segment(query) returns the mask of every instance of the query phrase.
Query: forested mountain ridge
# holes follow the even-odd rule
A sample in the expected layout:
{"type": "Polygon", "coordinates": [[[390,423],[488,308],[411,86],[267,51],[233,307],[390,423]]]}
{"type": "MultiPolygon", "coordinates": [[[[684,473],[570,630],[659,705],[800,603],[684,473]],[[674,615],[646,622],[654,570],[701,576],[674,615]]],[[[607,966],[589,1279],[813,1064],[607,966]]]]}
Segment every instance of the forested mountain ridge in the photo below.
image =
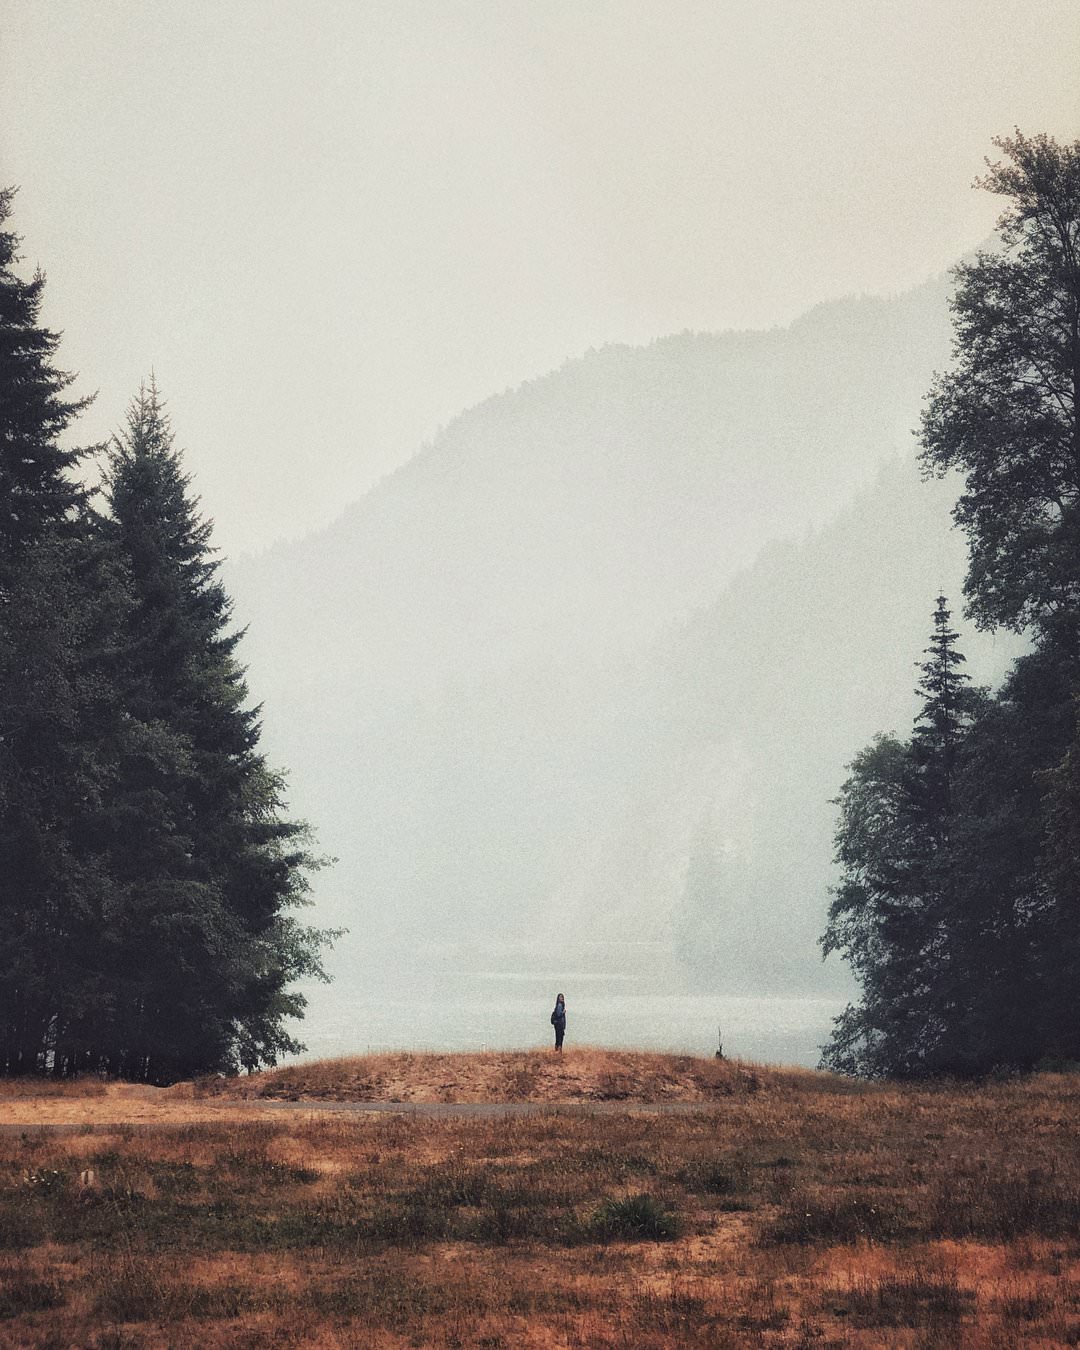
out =
{"type": "Polygon", "coordinates": [[[881,681],[894,680],[897,714],[910,708],[910,683],[895,658],[917,654],[931,592],[959,581],[962,553],[948,545],[948,492],[920,486],[912,464],[900,467],[931,371],[948,360],[946,282],[939,279],[900,297],[823,304],[788,328],[761,333],[683,334],[640,348],[606,347],[467,412],[323,533],[236,564],[229,573],[239,618],[252,624],[246,650],[269,706],[267,736],[292,771],[294,797],[341,863],[320,886],[327,917],[352,928],[337,965],[395,948],[408,960],[438,944],[465,963],[493,944],[542,953],[587,942],[600,963],[686,973],[678,952],[696,951],[692,979],[725,987],[732,978],[820,982],[818,947],[829,875],[831,797],[846,756],[881,718],[881,681]],[[709,968],[716,923],[686,898],[688,866],[702,833],[716,835],[736,897],[716,897],[730,924],[723,958],[709,968]],[[832,689],[799,685],[800,661],[832,689]],[[728,799],[741,805],[738,826],[723,823],[728,799]],[[885,605],[864,613],[870,593],[885,605]],[[622,944],[630,925],[640,947],[622,944]]]}
{"type": "Polygon", "coordinates": [[[758,332],[674,335],[644,347],[606,346],[470,409],[324,531],[232,566],[253,624],[250,660],[268,686],[283,676],[289,691],[333,677],[367,698],[435,690],[461,666],[475,668],[480,644],[496,644],[486,656],[494,666],[561,651],[581,658],[638,646],[694,607],[709,603],[735,571],[751,563],[764,542],[827,520],[842,501],[871,479],[878,462],[908,445],[929,371],[947,359],[946,281],[941,278],[901,297],[852,299],[818,307],[787,328],[758,332]],[[285,604],[298,625],[291,643],[281,643],[257,621],[285,604]],[[309,640],[320,645],[320,663],[306,660],[309,640]],[[263,638],[274,660],[261,659],[263,638]],[[340,629],[346,615],[354,642],[340,629]]]}

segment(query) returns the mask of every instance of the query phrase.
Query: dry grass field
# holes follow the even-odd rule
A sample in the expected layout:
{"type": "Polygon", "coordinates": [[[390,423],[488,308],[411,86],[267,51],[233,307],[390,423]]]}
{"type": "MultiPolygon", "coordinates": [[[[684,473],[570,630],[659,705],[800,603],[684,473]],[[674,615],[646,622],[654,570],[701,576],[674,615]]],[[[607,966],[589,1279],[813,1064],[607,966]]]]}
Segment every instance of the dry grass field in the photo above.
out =
{"type": "Polygon", "coordinates": [[[707,1101],[736,1092],[754,1091],[760,1080],[753,1067],[726,1060],[655,1053],[592,1049],[585,1046],[558,1055],[550,1051],[494,1052],[450,1054],[420,1053],[387,1053],[293,1065],[256,1075],[198,1085],[201,1092],[245,1099],[271,1098],[289,1100],[312,1098],[346,1101],[367,1100],[464,1103],[533,1101],[548,1102],[628,1101],[646,1103],[707,1101]]]}
{"type": "MultiPolygon", "coordinates": [[[[414,1346],[508,1347],[840,1346],[991,1347],[1080,1345],[1080,1077],[1052,1075],[973,1086],[860,1086],[823,1075],[687,1060],[576,1051],[553,1070],[601,1094],[618,1081],[698,1083],[699,1103],[667,1115],[635,1111],[632,1099],[597,1114],[546,1107],[503,1117],[331,1114],[260,1109],[254,1100],[235,1118],[231,1093],[329,1091],[342,1065],[302,1066],[198,1094],[169,1088],[157,1123],[126,1122],[124,1092],[67,1088],[25,1100],[11,1083],[0,1092],[6,1124],[0,1135],[0,1344],[23,1347],[414,1346]],[[57,1133],[12,1122],[20,1102],[65,1113],[92,1106],[94,1123],[57,1133]]],[[[448,1092],[459,1068],[465,1093],[495,1068],[417,1055],[415,1081],[448,1092]]],[[[348,1061],[354,1085],[373,1084],[372,1061],[348,1061]]],[[[516,1100],[541,1091],[547,1070],[538,1065],[516,1100]]]]}

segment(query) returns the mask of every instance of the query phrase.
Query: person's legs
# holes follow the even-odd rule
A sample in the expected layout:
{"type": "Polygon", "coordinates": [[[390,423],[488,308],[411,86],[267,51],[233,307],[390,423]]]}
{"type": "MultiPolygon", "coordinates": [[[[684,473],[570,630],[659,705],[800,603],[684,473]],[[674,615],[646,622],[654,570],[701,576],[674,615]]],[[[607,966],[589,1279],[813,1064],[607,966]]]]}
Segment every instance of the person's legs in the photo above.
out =
{"type": "Polygon", "coordinates": [[[564,1031],[565,1029],[562,1025],[557,1025],[555,1029],[555,1047],[557,1051],[561,1051],[563,1044],[564,1031]]]}

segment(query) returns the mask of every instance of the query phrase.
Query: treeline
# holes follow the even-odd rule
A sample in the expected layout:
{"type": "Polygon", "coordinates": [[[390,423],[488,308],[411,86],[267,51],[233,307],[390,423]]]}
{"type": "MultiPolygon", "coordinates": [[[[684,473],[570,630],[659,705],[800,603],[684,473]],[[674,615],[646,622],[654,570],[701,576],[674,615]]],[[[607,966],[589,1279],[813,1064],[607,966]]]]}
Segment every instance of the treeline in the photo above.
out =
{"type": "Polygon", "coordinates": [[[939,597],[918,686],[923,705],[908,740],[882,735],[856,756],[840,794],[837,857],[841,870],[822,947],[845,956],[861,984],[861,1000],[839,1017],[822,1062],[829,1068],[869,1075],[971,1074],[1080,1061],[1080,303],[1080,145],[1018,134],[995,143],[1005,155],[978,184],[1005,199],[999,248],[955,269],[953,368],[930,389],[921,430],[923,464],[929,474],[964,476],[954,518],[968,536],[967,612],[982,629],[1022,631],[1031,645],[995,694],[969,685],[945,597],[939,597]]]}
{"type": "Polygon", "coordinates": [[[69,436],[87,401],[68,396],[73,377],[55,366],[58,337],[39,323],[44,277],[20,278],[17,237],[7,229],[14,193],[0,191],[0,1074],[97,1072],[154,1082],[269,1063],[298,1047],[284,1026],[305,1004],[290,986],[301,975],[321,975],[320,950],[328,936],[300,923],[292,911],[305,900],[313,858],[305,826],[287,818],[282,781],[259,752],[259,712],[251,708],[214,552],[155,385],[141,389],[110,445],[72,449],[69,436]],[[104,487],[88,491],[85,470],[97,458],[104,487]]]}

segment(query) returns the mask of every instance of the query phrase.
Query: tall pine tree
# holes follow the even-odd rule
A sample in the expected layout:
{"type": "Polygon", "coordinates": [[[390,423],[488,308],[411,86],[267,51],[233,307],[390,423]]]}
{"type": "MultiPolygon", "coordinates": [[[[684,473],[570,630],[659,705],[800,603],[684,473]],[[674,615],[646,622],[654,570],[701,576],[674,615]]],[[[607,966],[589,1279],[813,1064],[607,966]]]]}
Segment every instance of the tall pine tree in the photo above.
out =
{"type": "Polygon", "coordinates": [[[45,278],[39,269],[28,283],[13,270],[19,259],[19,238],[4,227],[11,214],[15,190],[0,189],[0,599],[11,584],[11,571],[48,529],[73,521],[75,509],[87,497],[70,472],[89,451],[65,446],[61,438],[90,400],[65,396],[75,377],[58,369],[54,363],[60,336],[39,323],[45,278]]]}
{"type": "Polygon", "coordinates": [[[18,240],[5,228],[14,193],[0,192],[0,1073],[103,1071],[162,1082],[189,1073],[271,1062],[296,1047],[284,1024],[305,1002],[291,987],[298,975],[319,975],[322,935],[299,923],[291,909],[304,902],[311,859],[303,826],[286,819],[282,782],[258,752],[259,725],[234,654],[239,635],[229,631],[229,602],[161,406],[153,386],[139,397],[109,459],[109,517],[95,515],[74,472],[88,451],[69,447],[65,436],[86,401],[67,397],[72,378],[53,364],[59,339],[39,322],[44,277],[23,281],[16,272],[18,240]]]}
{"type": "Polygon", "coordinates": [[[0,1072],[31,1072],[58,1065],[57,1048],[86,1017],[97,998],[100,971],[93,960],[109,889],[89,821],[107,779],[98,747],[103,728],[115,718],[109,675],[118,607],[123,605],[122,584],[93,539],[85,493],[72,474],[87,450],[68,447],[63,438],[87,401],[66,396],[73,377],[55,367],[58,336],[39,323],[45,278],[39,270],[29,282],[17,275],[18,238],[6,228],[15,193],[0,191],[0,1072]]]}
{"type": "Polygon", "coordinates": [[[964,908],[955,841],[958,781],[968,731],[986,698],[984,691],[970,688],[944,596],[938,596],[930,644],[919,667],[918,694],[924,699],[908,743],[882,735],[856,757],[838,800],[837,860],[842,870],[822,944],[826,955],[836,950],[846,957],[862,987],[861,1003],[849,1007],[839,1020],[823,1060],[831,1068],[871,1075],[927,1073],[946,1066],[958,1055],[956,1010],[965,999],[966,970],[959,920],[964,908]]]}
{"type": "Polygon", "coordinates": [[[152,730],[160,754],[139,764],[139,776],[126,784],[158,809],[136,809],[127,829],[117,829],[116,867],[124,882],[131,940],[119,960],[126,979],[126,1020],[130,1033],[124,1072],[161,1081],[200,1071],[264,1064],[297,1047],[284,1028],[284,1017],[300,1013],[305,1000],[288,986],[301,974],[320,974],[319,949],[326,936],[299,924],[290,909],[303,903],[312,866],[305,827],[285,816],[282,782],[258,751],[260,728],[235,651],[241,635],[230,627],[231,609],[210,544],[211,524],[201,517],[154,382],[132,402],[124,431],[111,446],[107,475],[108,531],[129,571],[134,600],[129,620],[124,703],[134,720],[152,730]]]}

